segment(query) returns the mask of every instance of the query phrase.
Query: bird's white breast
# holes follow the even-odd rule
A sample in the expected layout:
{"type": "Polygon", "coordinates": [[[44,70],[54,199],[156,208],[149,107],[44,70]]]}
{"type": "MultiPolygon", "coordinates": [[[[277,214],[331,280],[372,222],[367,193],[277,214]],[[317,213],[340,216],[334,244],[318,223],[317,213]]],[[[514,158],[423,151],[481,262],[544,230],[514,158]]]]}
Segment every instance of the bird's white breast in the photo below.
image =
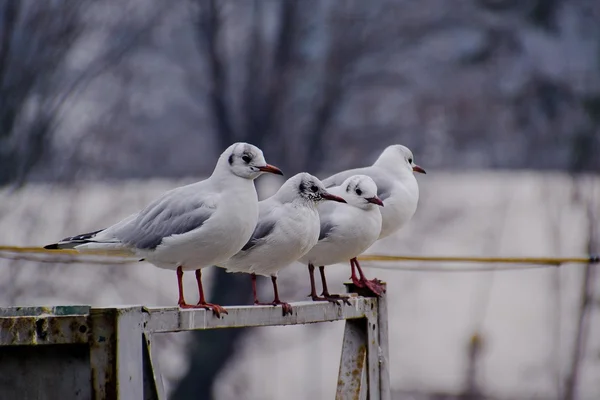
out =
{"type": "Polygon", "coordinates": [[[381,229],[382,217],[378,207],[373,207],[368,210],[364,210],[344,204],[339,205],[340,210],[333,215],[331,221],[335,227],[330,236],[325,239],[318,242],[301,260],[304,263],[311,263],[316,266],[327,265],[346,262],[362,253],[370,247],[378,238],[381,229]]]}
{"type": "Polygon", "coordinates": [[[291,264],[307,252],[316,244],[319,234],[319,217],[315,208],[299,202],[293,202],[280,205],[281,208],[278,213],[279,217],[273,230],[266,240],[261,242],[249,250],[238,253],[223,265],[231,272],[245,272],[268,276],[275,276],[279,270],[291,264]]]}
{"type": "Polygon", "coordinates": [[[393,181],[393,188],[390,196],[384,200],[384,207],[381,208],[382,222],[382,226],[379,239],[389,236],[397,231],[410,221],[416,211],[419,197],[419,190],[417,182],[413,175],[411,179],[405,179],[403,182],[399,181],[393,181]]]}

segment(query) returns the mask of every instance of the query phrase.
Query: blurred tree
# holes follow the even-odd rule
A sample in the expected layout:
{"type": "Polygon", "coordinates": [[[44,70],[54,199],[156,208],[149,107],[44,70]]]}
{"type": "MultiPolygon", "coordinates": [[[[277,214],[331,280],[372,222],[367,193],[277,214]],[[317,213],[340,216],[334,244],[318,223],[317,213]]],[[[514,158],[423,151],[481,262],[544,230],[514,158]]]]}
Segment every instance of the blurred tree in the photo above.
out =
{"type": "MultiPolygon", "coordinates": [[[[264,149],[270,159],[284,170],[288,177],[299,170],[319,170],[322,165],[326,133],[342,103],[348,81],[363,50],[366,19],[362,16],[359,2],[349,1],[341,5],[335,4],[328,14],[328,30],[324,32],[326,45],[323,56],[309,59],[305,49],[313,44],[308,37],[315,18],[312,7],[304,8],[296,1],[266,2],[258,0],[235,4],[234,9],[225,9],[224,3],[213,0],[192,1],[194,31],[197,46],[209,75],[206,97],[220,148],[225,148],[235,141],[247,141],[264,149]],[[235,12],[249,12],[248,31],[244,36],[244,50],[239,53],[229,53],[226,32],[242,28],[232,26],[235,12]],[[274,18],[276,22],[271,34],[265,28],[270,18],[274,18]],[[311,96],[304,96],[307,88],[317,91],[311,96]]],[[[188,373],[181,381],[174,394],[177,399],[210,398],[214,381],[234,352],[234,343],[244,331],[239,329],[225,332],[211,331],[194,333],[188,373]]],[[[247,275],[227,274],[223,269],[216,269],[211,292],[211,301],[221,304],[240,304],[251,300],[251,288],[247,275]]],[[[315,7],[324,7],[317,2],[310,2],[315,7]]]]}
{"type": "MultiPolygon", "coordinates": [[[[356,79],[356,68],[368,51],[373,52],[382,36],[374,37],[369,30],[376,26],[375,21],[364,16],[365,7],[363,3],[355,0],[342,3],[309,1],[310,7],[295,1],[273,2],[255,0],[238,4],[229,4],[212,0],[207,1],[191,0],[195,41],[204,65],[202,70],[207,76],[208,89],[202,99],[208,105],[219,147],[223,148],[235,141],[248,141],[264,149],[282,167],[288,175],[303,170],[318,170],[321,166],[326,134],[356,79]]],[[[378,30],[377,35],[385,34],[378,30]]]]}
{"type": "Polygon", "coordinates": [[[81,2],[61,1],[43,2],[27,0],[4,0],[0,6],[0,186],[13,182],[21,183],[43,155],[53,130],[56,126],[57,88],[61,82],[60,71],[70,50],[80,34],[79,12],[81,2]]]}

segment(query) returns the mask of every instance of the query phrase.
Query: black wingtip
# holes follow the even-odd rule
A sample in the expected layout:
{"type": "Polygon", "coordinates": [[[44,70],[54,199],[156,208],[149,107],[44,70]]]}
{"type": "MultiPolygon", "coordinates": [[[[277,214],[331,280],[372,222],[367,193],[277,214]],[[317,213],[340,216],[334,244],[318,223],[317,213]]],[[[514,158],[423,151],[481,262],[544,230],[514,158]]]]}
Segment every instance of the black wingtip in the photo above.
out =
{"type": "Polygon", "coordinates": [[[55,244],[52,244],[44,246],[44,249],[53,250],[58,250],[59,248],[57,243],[53,243],[55,244]]]}
{"type": "Polygon", "coordinates": [[[600,263],[600,256],[598,255],[594,255],[596,256],[590,256],[590,261],[588,261],[592,264],[596,263],[600,263]]]}

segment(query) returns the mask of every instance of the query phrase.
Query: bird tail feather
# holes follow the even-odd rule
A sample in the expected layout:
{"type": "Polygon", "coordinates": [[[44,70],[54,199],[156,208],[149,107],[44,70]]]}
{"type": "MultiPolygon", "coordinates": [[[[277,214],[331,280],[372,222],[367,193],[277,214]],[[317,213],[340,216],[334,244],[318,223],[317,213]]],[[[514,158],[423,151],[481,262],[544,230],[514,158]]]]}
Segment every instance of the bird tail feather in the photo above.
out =
{"type": "Polygon", "coordinates": [[[115,239],[96,239],[97,234],[103,231],[103,229],[93,232],[87,233],[65,238],[58,242],[44,246],[45,249],[53,250],[68,249],[74,249],[83,253],[106,254],[113,255],[117,254],[119,255],[130,256],[134,254],[132,250],[123,245],[123,243],[115,239]]]}

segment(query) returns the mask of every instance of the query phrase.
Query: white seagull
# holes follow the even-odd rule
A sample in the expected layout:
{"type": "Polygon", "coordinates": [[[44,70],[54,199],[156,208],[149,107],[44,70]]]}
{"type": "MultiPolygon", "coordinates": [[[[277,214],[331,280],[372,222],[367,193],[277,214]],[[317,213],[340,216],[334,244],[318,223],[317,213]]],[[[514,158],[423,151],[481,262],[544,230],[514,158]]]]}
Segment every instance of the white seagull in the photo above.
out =
{"type": "Polygon", "coordinates": [[[320,223],[317,205],[325,200],[332,200],[344,203],[344,199],[329,193],[319,179],[307,173],[300,173],[287,180],[275,194],[269,198],[259,202],[259,218],[258,223],[251,238],[237,254],[219,266],[227,269],[227,272],[242,272],[251,274],[252,285],[255,305],[282,305],[283,315],[291,314],[292,310],[290,304],[280,301],[277,284],[277,274],[279,270],[296,261],[310,250],[318,241],[320,230],[320,223]],[[271,277],[274,294],[274,299],[272,303],[260,303],[257,297],[256,284],[256,275],[271,277]]]}
{"type": "MultiPolygon", "coordinates": [[[[308,265],[311,285],[311,296],[314,301],[325,300],[336,302],[343,296],[330,294],[327,287],[324,266],[344,262],[353,259],[366,250],[378,239],[381,230],[382,220],[380,209],[384,205],[382,201],[377,195],[377,187],[373,179],[365,175],[357,175],[347,178],[340,186],[329,189],[332,194],[338,195],[346,200],[347,204],[328,203],[319,205],[320,227],[319,241],[308,253],[298,260],[308,265]],[[319,266],[323,289],[322,297],[317,296],[314,278],[314,265],[319,266]]],[[[366,281],[361,271],[362,278],[366,281]]]]}
{"type": "Polygon", "coordinates": [[[182,308],[200,308],[211,309],[217,316],[227,312],[223,307],[206,302],[201,280],[201,268],[221,263],[237,253],[249,241],[258,219],[258,199],[253,180],[265,172],[283,175],[279,169],[266,163],[261,149],[246,143],[235,143],[222,153],[211,176],[205,180],[168,191],[145,208],[108,228],[67,238],[57,243],[44,247],[48,249],[64,249],[73,248],[81,252],[114,252],[137,256],[160,268],[177,270],[179,296],[178,305],[182,308]],[[200,299],[196,305],[189,305],[184,300],[182,280],[184,270],[195,270],[200,299]]]}
{"type": "MultiPolygon", "coordinates": [[[[327,188],[339,185],[350,176],[358,174],[363,174],[372,178],[377,185],[379,198],[385,202],[385,208],[381,210],[382,218],[382,225],[379,239],[386,237],[394,233],[407,223],[415,213],[419,198],[419,187],[413,172],[426,173],[424,169],[414,163],[414,156],[410,149],[402,145],[391,145],[385,149],[372,166],[347,170],[334,175],[322,181],[327,188]]],[[[352,281],[359,287],[366,285],[378,295],[384,291],[377,279],[367,283],[362,280],[357,281],[354,272],[355,264],[361,275],[364,276],[357,260],[355,259],[350,261],[352,266],[352,281]]]]}

